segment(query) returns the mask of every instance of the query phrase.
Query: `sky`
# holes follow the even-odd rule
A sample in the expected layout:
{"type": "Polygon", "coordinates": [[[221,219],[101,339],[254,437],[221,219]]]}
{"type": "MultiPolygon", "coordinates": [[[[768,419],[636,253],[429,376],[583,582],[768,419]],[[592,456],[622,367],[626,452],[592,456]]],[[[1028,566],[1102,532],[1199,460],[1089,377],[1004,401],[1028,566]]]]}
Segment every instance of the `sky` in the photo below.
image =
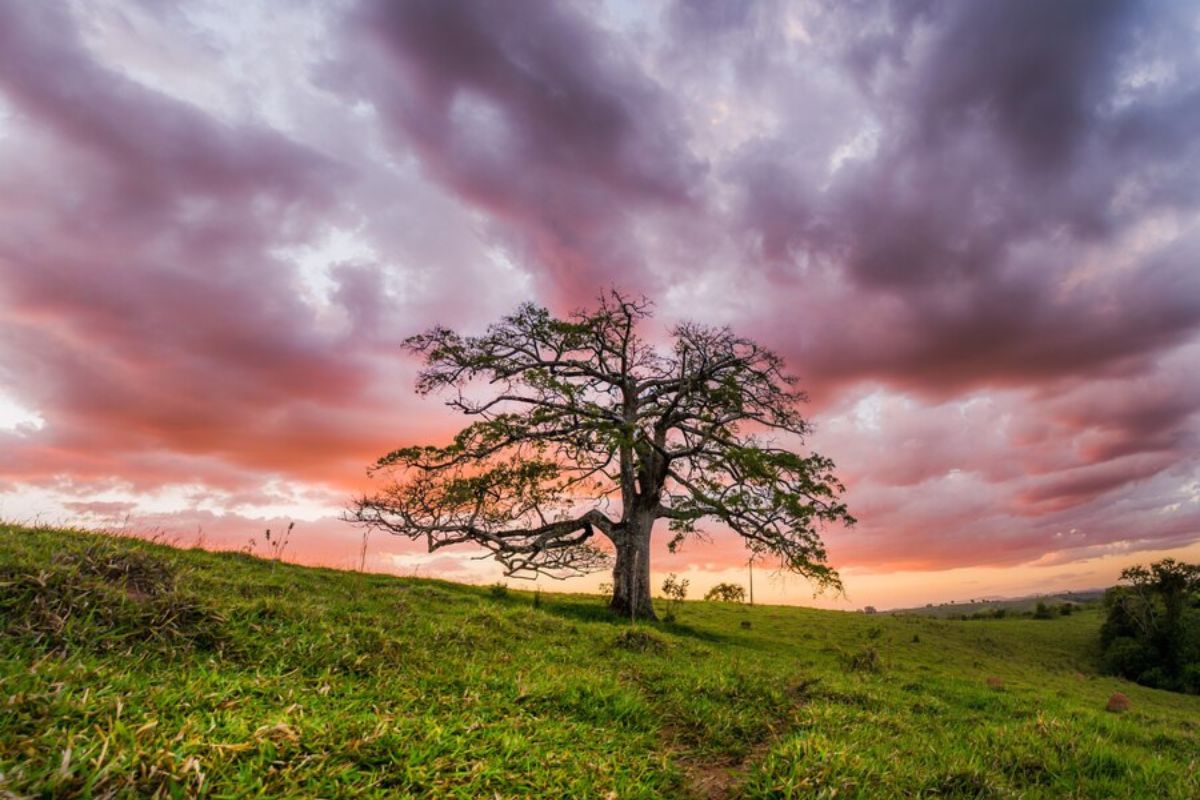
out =
{"type": "MultiPolygon", "coordinates": [[[[346,568],[358,564],[360,532],[337,519],[354,494],[370,487],[365,465],[399,445],[445,442],[461,423],[437,400],[411,391],[417,367],[400,342],[435,323],[474,333],[528,299],[565,314],[612,286],[652,298],[659,332],[682,319],[730,326],[784,355],[810,396],[811,446],[836,461],[857,526],[824,532],[848,596],[814,598],[807,583],[759,569],[754,587],[760,601],[884,607],[1112,584],[1122,566],[1172,555],[1200,561],[1200,5],[1186,2],[752,2],[263,0],[0,0],[0,518],[130,530],[187,545],[241,548],[295,520],[288,558],[346,568]]],[[[377,535],[368,542],[368,569],[489,582],[500,573],[471,550],[429,553],[402,539],[377,535]]],[[[713,528],[711,540],[668,555],[660,533],[653,569],[689,577],[695,593],[721,579],[745,583],[745,554],[738,540],[713,528]]],[[[604,575],[553,588],[593,590],[604,575]]]]}

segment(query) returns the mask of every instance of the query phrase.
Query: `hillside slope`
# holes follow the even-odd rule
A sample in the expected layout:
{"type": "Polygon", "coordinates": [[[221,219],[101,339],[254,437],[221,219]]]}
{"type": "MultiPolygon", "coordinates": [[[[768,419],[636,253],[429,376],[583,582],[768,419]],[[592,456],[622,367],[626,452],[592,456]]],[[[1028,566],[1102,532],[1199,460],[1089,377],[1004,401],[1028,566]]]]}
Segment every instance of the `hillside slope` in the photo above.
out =
{"type": "Polygon", "coordinates": [[[789,608],[686,603],[676,624],[630,625],[609,618],[596,597],[530,594],[440,582],[296,567],[238,555],[185,551],[80,533],[0,527],[0,796],[425,797],[796,797],[1100,797],[1194,798],[1200,795],[1200,698],[1163,693],[1096,675],[1093,644],[1100,617],[1093,611],[1052,620],[950,621],[789,608]],[[1114,690],[1129,694],[1133,709],[1121,715],[1103,710],[1114,690]]]}

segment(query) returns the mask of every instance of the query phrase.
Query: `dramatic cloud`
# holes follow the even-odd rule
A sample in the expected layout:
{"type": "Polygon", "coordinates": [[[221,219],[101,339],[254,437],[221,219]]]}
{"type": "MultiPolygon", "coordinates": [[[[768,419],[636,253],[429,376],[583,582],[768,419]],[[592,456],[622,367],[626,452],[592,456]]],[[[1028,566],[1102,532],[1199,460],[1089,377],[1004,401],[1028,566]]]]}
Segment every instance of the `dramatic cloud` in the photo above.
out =
{"type": "MultiPolygon", "coordinates": [[[[1102,572],[1067,565],[1139,558],[1200,540],[1200,200],[1200,13],[1188,5],[1117,2],[678,2],[663,6],[599,0],[510,4],[367,0],[290,4],[193,0],[177,4],[0,1],[0,511],[115,525],[128,518],[234,545],[286,518],[305,520],[309,561],[354,563],[358,534],[334,519],[371,459],[398,444],[444,440],[457,422],[434,400],[414,397],[402,338],[435,322],[476,330],[526,298],[566,311],[613,284],[653,295],[662,325],[685,317],[735,327],[783,352],[809,389],[817,431],[812,444],[838,461],[860,526],[826,537],[853,590],[868,570],[983,570],[992,587],[1026,585],[1017,564],[1098,581],[1102,572]]],[[[739,543],[714,529],[714,541],[662,560],[662,567],[723,580],[744,558],[739,543]]],[[[419,558],[406,543],[377,542],[375,567],[413,570],[419,558]]],[[[450,555],[442,572],[484,580],[492,574],[450,555]]]]}
{"type": "Polygon", "coordinates": [[[633,50],[589,23],[583,10],[549,2],[529,3],[519,15],[485,3],[449,3],[420,0],[404,3],[366,2],[352,16],[343,67],[348,83],[377,109],[398,146],[415,150],[428,172],[466,202],[490,214],[498,232],[522,254],[549,269],[557,286],[572,289],[574,295],[589,298],[614,270],[648,269],[634,224],[638,216],[667,208],[694,208],[697,177],[704,169],[686,150],[687,131],[677,118],[666,90],[631,64],[633,50]]]}

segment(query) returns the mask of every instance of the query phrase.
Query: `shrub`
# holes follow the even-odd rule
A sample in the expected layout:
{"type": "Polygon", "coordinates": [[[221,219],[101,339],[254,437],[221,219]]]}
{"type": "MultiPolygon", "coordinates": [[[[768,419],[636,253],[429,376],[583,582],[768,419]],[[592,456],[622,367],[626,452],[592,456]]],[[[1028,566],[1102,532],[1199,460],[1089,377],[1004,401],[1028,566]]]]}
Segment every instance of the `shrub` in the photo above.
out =
{"type": "Polygon", "coordinates": [[[668,609],[663,619],[668,622],[675,621],[677,609],[686,598],[689,584],[687,579],[680,579],[672,572],[667,576],[662,585],[662,592],[668,600],[668,609]]]}
{"type": "Polygon", "coordinates": [[[1187,664],[1181,671],[1181,680],[1184,691],[1194,694],[1200,694],[1200,661],[1187,664]]]}
{"type": "Polygon", "coordinates": [[[1117,675],[1126,676],[1137,676],[1142,674],[1150,668],[1151,654],[1147,648],[1135,638],[1128,636],[1119,636],[1114,638],[1104,650],[1103,663],[1106,672],[1117,675]]]}
{"type": "Polygon", "coordinates": [[[878,673],[883,670],[883,664],[878,652],[874,647],[866,647],[858,652],[850,655],[845,658],[846,669],[851,672],[863,672],[878,673]]]}
{"type": "Polygon", "coordinates": [[[731,583],[722,582],[714,586],[705,594],[704,599],[708,601],[731,602],[740,603],[745,602],[746,594],[745,590],[742,586],[731,583]]]}

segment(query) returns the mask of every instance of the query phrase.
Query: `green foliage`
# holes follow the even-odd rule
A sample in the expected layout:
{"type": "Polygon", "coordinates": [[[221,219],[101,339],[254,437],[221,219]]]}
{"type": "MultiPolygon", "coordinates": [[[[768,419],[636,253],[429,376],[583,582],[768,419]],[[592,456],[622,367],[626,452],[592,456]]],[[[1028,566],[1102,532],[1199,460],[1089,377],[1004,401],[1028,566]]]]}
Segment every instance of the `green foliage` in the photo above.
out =
{"type": "Polygon", "coordinates": [[[723,582],[715,585],[705,594],[704,599],[707,601],[730,602],[735,603],[744,603],[746,599],[746,592],[744,587],[733,583],[723,582]]]}
{"type": "Polygon", "coordinates": [[[1149,686],[1175,691],[1200,693],[1200,566],[1165,559],[1148,567],[1136,566],[1123,571],[1122,576],[1125,585],[1112,588],[1105,595],[1106,618],[1100,633],[1104,667],[1109,672],[1149,686]]]}
{"type": "Polygon", "coordinates": [[[677,575],[671,572],[664,580],[661,588],[664,595],[672,602],[679,603],[685,600],[687,595],[689,584],[689,580],[685,579],[679,579],[677,575]]]}
{"type": "Polygon", "coordinates": [[[0,797],[68,797],[609,798],[913,798],[952,797],[1193,799],[1200,795],[1200,697],[1167,693],[1098,674],[1094,643],[1103,618],[1094,608],[1040,622],[1021,617],[970,622],[782,607],[683,602],[687,625],[623,624],[595,606],[595,597],[545,594],[542,608],[532,607],[532,593],[508,589],[509,602],[496,602],[489,587],[298,567],[234,553],[187,552],[84,534],[0,527],[0,797]],[[85,587],[87,595],[70,593],[69,636],[54,638],[29,625],[28,575],[49,585],[85,587]],[[181,634],[153,632],[164,616],[142,613],[143,594],[198,604],[217,646],[196,643],[192,624],[175,624],[181,634]],[[862,655],[867,644],[885,670],[847,669],[847,653],[862,655]],[[1109,715],[1103,705],[1115,690],[1130,696],[1132,712],[1109,715]],[[115,616],[85,611],[107,601],[131,603],[115,616]],[[985,686],[991,674],[1005,679],[1002,693],[985,686]],[[722,796],[711,793],[716,772],[722,774],[722,796]]]}
{"type": "Polygon", "coordinates": [[[686,579],[680,579],[672,572],[664,580],[661,588],[663,595],[668,599],[668,609],[665,617],[666,621],[675,621],[679,608],[686,598],[690,581],[686,579]]]}

